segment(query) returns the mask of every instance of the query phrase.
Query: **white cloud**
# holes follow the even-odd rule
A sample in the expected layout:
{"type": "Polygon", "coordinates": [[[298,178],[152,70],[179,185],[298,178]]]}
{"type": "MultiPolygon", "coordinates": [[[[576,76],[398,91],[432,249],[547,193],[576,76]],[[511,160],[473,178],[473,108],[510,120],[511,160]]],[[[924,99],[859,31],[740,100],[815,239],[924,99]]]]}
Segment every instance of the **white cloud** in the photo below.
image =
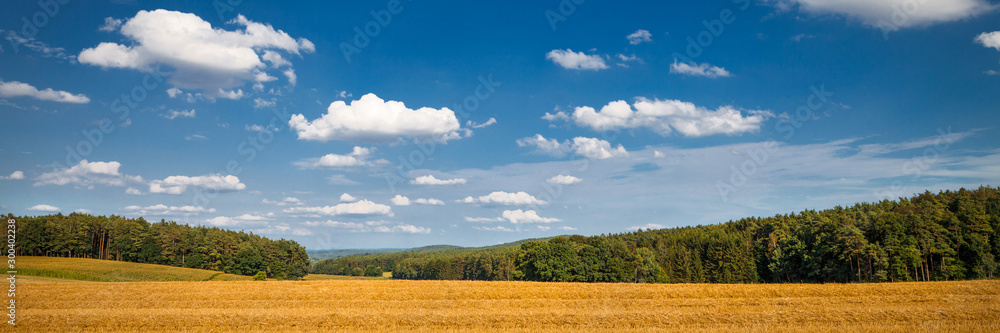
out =
{"type": "Polygon", "coordinates": [[[342,230],[347,232],[364,233],[399,233],[422,234],[429,234],[432,230],[429,228],[406,224],[395,224],[385,221],[351,222],[344,222],[328,220],[323,222],[317,222],[311,221],[305,222],[305,226],[320,227],[329,227],[342,230]]]}
{"type": "Polygon", "coordinates": [[[181,111],[170,109],[167,113],[162,115],[164,118],[172,120],[179,117],[184,118],[195,118],[197,112],[193,109],[189,110],[179,110],[181,111]]]}
{"type": "Polygon", "coordinates": [[[0,176],[0,180],[21,180],[25,178],[24,173],[21,171],[14,171],[8,176],[0,176]]]}
{"type": "Polygon", "coordinates": [[[416,204],[431,205],[445,205],[445,202],[441,200],[433,198],[418,198],[411,201],[416,204]]]}
{"type": "Polygon", "coordinates": [[[149,183],[149,193],[162,193],[175,195],[179,195],[185,192],[189,186],[203,190],[218,192],[226,192],[244,190],[247,186],[239,181],[239,177],[231,175],[213,174],[193,177],[185,176],[171,176],[161,180],[154,180],[149,183]]]}
{"type": "Polygon", "coordinates": [[[476,198],[470,197],[458,201],[464,203],[478,203],[486,205],[544,205],[548,202],[539,199],[525,192],[519,192],[513,193],[501,191],[496,191],[487,195],[476,198]]]}
{"type": "Polygon", "coordinates": [[[445,107],[440,109],[425,107],[414,110],[407,108],[403,102],[395,101],[386,101],[370,93],[349,104],[342,101],[336,101],[330,104],[326,114],[310,122],[303,114],[292,115],[288,126],[296,132],[300,140],[328,141],[333,140],[392,141],[404,137],[419,139],[429,139],[444,142],[462,137],[460,124],[453,111],[445,107]]]}
{"type": "Polygon", "coordinates": [[[412,200],[405,196],[397,195],[389,200],[393,205],[400,206],[408,206],[412,204],[433,205],[445,205],[444,201],[438,199],[430,198],[419,198],[412,200]]]}
{"type": "Polygon", "coordinates": [[[178,88],[174,87],[172,87],[166,90],[166,91],[168,95],[170,98],[174,98],[182,94],[184,92],[178,88]]]}
{"type": "Polygon", "coordinates": [[[362,183],[347,178],[345,175],[341,174],[331,175],[331,176],[327,178],[329,184],[334,185],[359,185],[362,183]]]}
{"type": "Polygon", "coordinates": [[[118,29],[129,42],[122,44],[104,42],[92,48],[84,49],[78,56],[79,62],[106,68],[125,68],[148,72],[160,65],[166,65],[174,70],[169,75],[168,82],[181,89],[201,89],[209,97],[237,97],[224,89],[241,86],[250,81],[257,81],[268,76],[261,76],[267,66],[261,61],[260,52],[281,51],[296,55],[302,52],[315,52],[314,44],[303,38],[297,40],[280,30],[275,30],[271,25],[254,22],[241,15],[227,23],[239,25],[242,29],[232,31],[212,27],[210,23],[193,14],[158,9],[153,11],[139,11],[134,17],[127,20],[118,29]]]}
{"type": "Polygon", "coordinates": [[[655,230],[658,229],[662,229],[666,228],[666,226],[661,224],[649,223],[649,224],[638,226],[632,226],[625,229],[628,230],[632,231],[636,230],[653,229],[655,230]]]}
{"type": "Polygon", "coordinates": [[[582,182],[582,179],[580,178],[569,175],[558,175],[553,177],[546,180],[547,183],[557,184],[568,185],[576,184],[582,182]]]}
{"type": "Polygon", "coordinates": [[[568,226],[560,226],[562,227],[558,227],[558,229],[568,231],[573,231],[577,230],[577,228],[568,226]]]}
{"type": "Polygon", "coordinates": [[[711,78],[730,77],[731,73],[721,67],[711,65],[707,63],[698,64],[694,63],[689,64],[687,63],[679,62],[675,59],[674,63],[670,66],[670,73],[694,76],[699,76],[711,78]]]}
{"type": "Polygon", "coordinates": [[[499,217],[495,218],[473,217],[464,217],[465,221],[469,222],[478,223],[483,223],[500,222],[504,221],[504,219],[499,217]]]}
{"type": "Polygon", "coordinates": [[[353,202],[358,200],[357,198],[347,193],[343,193],[340,197],[339,200],[342,202],[353,202]]]}
{"type": "Polygon", "coordinates": [[[570,49],[562,50],[553,50],[546,54],[546,59],[550,60],[564,68],[576,70],[596,70],[607,69],[608,67],[600,56],[596,55],[588,55],[582,52],[574,52],[570,49]]]}
{"type": "Polygon", "coordinates": [[[88,97],[82,94],[74,94],[64,91],[57,91],[50,88],[39,90],[35,87],[29,84],[16,81],[4,81],[0,80],[0,97],[31,97],[39,100],[66,103],[86,104],[90,101],[88,97]]]}
{"type": "Polygon", "coordinates": [[[496,119],[492,117],[485,122],[481,124],[478,124],[470,120],[467,122],[467,126],[478,129],[480,128],[484,128],[497,123],[496,119]]]}
{"type": "Polygon", "coordinates": [[[527,223],[546,223],[559,222],[562,220],[555,218],[547,218],[541,217],[533,210],[523,211],[519,209],[515,210],[505,210],[502,214],[503,218],[514,224],[527,223]]]}
{"type": "Polygon", "coordinates": [[[640,44],[644,42],[652,42],[651,34],[648,30],[640,29],[627,36],[626,37],[631,45],[636,45],[640,44]]]}
{"type": "Polygon", "coordinates": [[[722,106],[713,111],[706,108],[697,106],[692,103],[675,100],[650,100],[640,97],[631,106],[623,100],[611,102],[598,111],[591,107],[585,106],[576,108],[571,116],[577,125],[589,127],[597,131],[602,131],[627,128],[648,128],[662,135],[667,135],[675,131],[686,137],[698,137],[719,134],[732,135],[758,131],[764,120],[773,116],[771,112],[751,109],[745,117],[741,111],[731,106],[722,106]]]}
{"type": "Polygon", "coordinates": [[[432,175],[423,175],[425,176],[420,176],[410,181],[411,184],[420,185],[447,185],[466,184],[467,180],[462,178],[448,179],[441,180],[432,175]]]}
{"type": "Polygon", "coordinates": [[[130,182],[143,183],[142,177],[136,176],[130,176],[119,173],[120,163],[116,161],[106,162],[90,162],[86,160],[81,160],[78,164],[72,167],[60,169],[45,173],[36,178],[34,186],[53,185],[62,185],[73,184],[78,186],[91,188],[96,184],[111,186],[125,186],[126,182],[130,182]]]}
{"type": "Polygon", "coordinates": [[[267,222],[270,218],[262,215],[246,214],[241,214],[243,215],[233,217],[219,216],[205,220],[211,225],[223,227],[241,225],[258,225],[267,224],[267,222]]]}
{"type": "Polygon", "coordinates": [[[32,211],[49,212],[56,212],[60,211],[60,208],[53,206],[45,204],[41,204],[30,207],[26,210],[32,211]]]}
{"type": "Polygon", "coordinates": [[[292,163],[302,168],[316,169],[323,168],[347,168],[371,165],[367,158],[371,155],[373,148],[366,148],[355,146],[351,152],[345,155],[337,154],[328,154],[318,158],[312,158],[292,163]]]}
{"type": "Polygon", "coordinates": [[[276,105],[275,99],[271,98],[273,99],[268,100],[261,98],[257,98],[255,99],[254,100],[254,108],[258,108],[273,107],[276,105]]]}
{"type": "Polygon", "coordinates": [[[137,189],[132,187],[128,187],[125,192],[126,194],[135,195],[144,195],[144,193],[137,189]]]}
{"type": "Polygon", "coordinates": [[[191,134],[193,135],[185,136],[185,140],[190,141],[202,140],[206,140],[209,139],[205,136],[198,134],[191,134]]]}
{"type": "Polygon", "coordinates": [[[558,157],[563,156],[568,152],[572,152],[577,155],[590,159],[605,159],[617,157],[629,157],[628,153],[622,145],[613,148],[609,142],[601,139],[581,137],[575,137],[572,141],[568,140],[563,142],[553,139],[547,139],[538,133],[534,137],[528,137],[517,140],[517,144],[522,147],[534,146],[537,153],[547,154],[558,157]]]}
{"type": "Polygon", "coordinates": [[[390,199],[390,201],[393,205],[400,206],[409,206],[410,204],[410,200],[407,196],[396,195],[396,196],[390,199]]]}
{"type": "Polygon", "coordinates": [[[664,158],[665,156],[662,152],[658,150],[654,150],[653,153],[653,157],[656,158],[664,158]]]}
{"type": "Polygon", "coordinates": [[[1000,31],[996,31],[992,32],[986,32],[982,33],[975,38],[975,41],[983,46],[1000,50],[1000,31]]]}
{"type": "Polygon", "coordinates": [[[216,209],[212,208],[207,209],[201,206],[169,206],[162,204],[158,204],[145,207],[134,205],[128,206],[123,209],[126,213],[142,215],[158,215],[173,216],[177,215],[184,216],[189,216],[198,215],[204,213],[214,213],[216,209]]]}
{"type": "Polygon", "coordinates": [[[559,111],[554,114],[553,114],[546,112],[541,118],[541,119],[549,121],[564,120],[569,120],[570,118],[566,113],[562,111],[559,111]]]}
{"type": "Polygon", "coordinates": [[[612,148],[610,143],[607,141],[594,138],[575,137],[572,144],[575,154],[591,159],[606,159],[616,157],[628,157],[629,155],[622,145],[612,148]]]}
{"type": "Polygon", "coordinates": [[[341,203],[333,206],[311,207],[297,207],[287,208],[283,210],[285,213],[300,214],[306,214],[329,215],[333,216],[340,215],[383,215],[394,216],[390,206],[376,203],[368,200],[362,200],[352,203],[341,203]]]}
{"type": "Polygon", "coordinates": [[[274,201],[266,199],[262,199],[262,204],[270,204],[280,206],[291,206],[304,205],[304,202],[297,198],[293,197],[286,197],[280,201],[274,201]]]}
{"type": "Polygon", "coordinates": [[[97,30],[105,32],[111,32],[115,31],[119,29],[123,22],[121,19],[115,19],[111,17],[106,17],[104,20],[104,24],[97,30]]]}
{"type": "Polygon", "coordinates": [[[905,27],[922,26],[959,20],[985,13],[997,7],[983,0],[869,0],[865,1],[851,0],[772,0],[773,5],[781,9],[790,9],[795,6],[801,11],[814,14],[833,14],[846,16],[860,20],[865,25],[890,31],[905,27]]]}

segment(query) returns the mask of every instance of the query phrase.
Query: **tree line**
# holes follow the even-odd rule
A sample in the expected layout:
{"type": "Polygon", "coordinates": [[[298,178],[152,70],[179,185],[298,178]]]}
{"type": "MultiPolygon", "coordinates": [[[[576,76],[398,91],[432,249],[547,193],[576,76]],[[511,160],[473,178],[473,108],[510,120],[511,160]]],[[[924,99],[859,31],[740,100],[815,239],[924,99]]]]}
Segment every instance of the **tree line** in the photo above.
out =
{"type": "Polygon", "coordinates": [[[675,228],[586,237],[577,235],[524,243],[516,247],[343,257],[320,261],[312,267],[315,273],[341,274],[373,265],[393,273],[394,278],[415,279],[502,280],[609,282],[693,283],[862,282],[929,281],[995,278],[1000,254],[1000,189],[982,186],[975,190],[928,192],[895,201],[887,200],[819,211],[811,210],[765,218],[746,218],[716,225],[675,228]]]}
{"type": "Polygon", "coordinates": [[[228,273],[251,276],[263,271],[268,278],[297,279],[307,275],[310,261],[304,247],[291,240],[272,240],[250,233],[198,226],[194,227],[170,221],[151,223],[142,218],[129,218],[113,215],[107,217],[76,213],[65,215],[57,215],[16,217],[9,213],[7,217],[16,220],[17,236],[16,249],[17,255],[87,258],[167,265],[221,271],[228,273]]]}

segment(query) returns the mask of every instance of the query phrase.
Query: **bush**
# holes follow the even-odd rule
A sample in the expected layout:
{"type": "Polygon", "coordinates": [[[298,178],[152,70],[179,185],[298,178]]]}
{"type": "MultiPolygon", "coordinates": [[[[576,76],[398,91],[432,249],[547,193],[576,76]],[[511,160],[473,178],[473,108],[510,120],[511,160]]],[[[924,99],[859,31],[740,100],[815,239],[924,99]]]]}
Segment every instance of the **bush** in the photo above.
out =
{"type": "Polygon", "coordinates": [[[382,277],[383,273],[382,269],[378,266],[372,265],[368,265],[365,270],[364,272],[364,276],[373,277],[382,277]]]}
{"type": "Polygon", "coordinates": [[[260,271],[254,275],[253,278],[254,281],[265,281],[267,278],[266,273],[262,271],[260,271]]]}
{"type": "Polygon", "coordinates": [[[351,276],[362,276],[364,272],[361,268],[357,267],[356,267],[351,270],[351,276]]]}

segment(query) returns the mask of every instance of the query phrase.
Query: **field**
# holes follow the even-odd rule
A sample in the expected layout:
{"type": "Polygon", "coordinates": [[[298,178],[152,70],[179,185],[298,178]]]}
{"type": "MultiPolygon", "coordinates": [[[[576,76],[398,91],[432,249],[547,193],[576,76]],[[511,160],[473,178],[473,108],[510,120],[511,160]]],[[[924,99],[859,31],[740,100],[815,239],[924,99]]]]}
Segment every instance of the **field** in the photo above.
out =
{"type": "Polygon", "coordinates": [[[192,331],[452,331],[553,331],[743,331],[858,331],[873,332],[934,331],[1000,331],[1000,281],[928,282],[924,283],[729,285],[687,284],[605,284],[506,282],[374,280],[358,280],[69,283],[36,282],[20,286],[17,327],[30,331],[175,331],[181,328],[192,331]]]}
{"type": "Polygon", "coordinates": [[[32,276],[28,278],[36,282],[40,278],[51,278],[105,282],[160,281],[222,281],[251,280],[251,277],[222,273],[216,271],[147,264],[141,264],[117,261],[75,258],[65,258],[22,256],[17,258],[16,264],[19,276],[32,276]]]}

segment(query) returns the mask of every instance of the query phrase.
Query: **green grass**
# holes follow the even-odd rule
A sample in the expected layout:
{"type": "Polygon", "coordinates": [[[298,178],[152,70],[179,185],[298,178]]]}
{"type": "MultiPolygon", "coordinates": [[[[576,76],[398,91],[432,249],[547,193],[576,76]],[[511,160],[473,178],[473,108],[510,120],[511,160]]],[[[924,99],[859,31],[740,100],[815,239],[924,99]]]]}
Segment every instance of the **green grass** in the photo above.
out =
{"type": "Polygon", "coordinates": [[[94,259],[42,257],[23,256],[17,258],[16,267],[19,276],[29,276],[73,280],[104,282],[164,281],[213,281],[250,280],[252,277],[229,274],[208,270],[185,268],[162,265],[146,264],[94,259]]]}

